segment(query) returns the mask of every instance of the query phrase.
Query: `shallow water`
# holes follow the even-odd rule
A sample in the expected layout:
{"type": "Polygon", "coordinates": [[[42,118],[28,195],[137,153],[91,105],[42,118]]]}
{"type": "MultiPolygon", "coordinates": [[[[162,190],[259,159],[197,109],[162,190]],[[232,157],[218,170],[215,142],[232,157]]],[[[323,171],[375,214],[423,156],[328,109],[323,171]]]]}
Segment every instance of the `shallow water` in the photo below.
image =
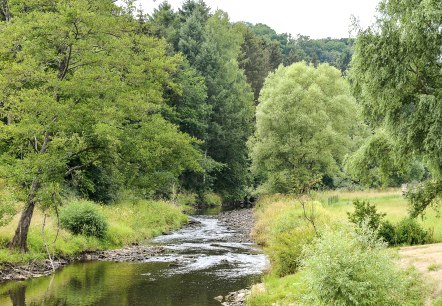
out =
{"type": "Polygon", "coordinates": [[[267,265],[265,256],[253,244],[229,242],[229,237],[234,236],[235,232],[226,228],[216,219],[205,216],[193,217],[197,224],[178,231],[172,234],[158,237],[148,243],[165,246],[166,252],[154,257],[146,258],[145,262],[137,263],[89,262],[69,265],[51,276],[20,282],[10,282],[0,286],[0,305],[151,305],[160,306],[221,305],[214,297],[244,288],[259,281],[260,275],[267,265]]]}

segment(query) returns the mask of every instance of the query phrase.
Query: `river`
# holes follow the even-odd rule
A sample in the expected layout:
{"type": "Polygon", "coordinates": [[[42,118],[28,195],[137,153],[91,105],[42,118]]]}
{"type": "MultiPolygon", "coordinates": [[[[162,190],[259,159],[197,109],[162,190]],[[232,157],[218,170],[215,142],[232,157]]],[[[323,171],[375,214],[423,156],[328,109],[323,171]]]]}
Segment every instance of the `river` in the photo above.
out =
{"type": "Polygon", "coordinates": [[[163,246],[164,252],[136,263],[96,262],[85,262],[68,265],[51,276],[32,279],[21,282],[10,282],[0,285],[0,305],[89,305],[103,305],[107,306],[118,305],[187,306],[220,305],[214,298],[247,287],[259,281],[262,272],[267,264],[266,258],[253,243],[233,242],[237,232],[228,228],[215,218],[208,216],[194,216],[192,225],[168,235],[160,236],[145,243],[163,246]]]}

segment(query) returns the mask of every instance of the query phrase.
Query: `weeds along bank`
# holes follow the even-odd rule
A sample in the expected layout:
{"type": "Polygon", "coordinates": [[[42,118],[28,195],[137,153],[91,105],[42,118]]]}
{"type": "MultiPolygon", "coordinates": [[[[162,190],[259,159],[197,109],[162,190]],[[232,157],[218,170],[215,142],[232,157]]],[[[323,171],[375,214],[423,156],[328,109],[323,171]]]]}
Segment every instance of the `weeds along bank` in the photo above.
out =
{"type": "MultiPolygon", "coordinates": [[[[397,262],[397,250],[390,248],[366,222],[356,225],[348,220],[347,212],[340,207],[321,203],[321,197],[316,201],[305,202],[305,212],[299,201],[289,196],[275,195],[261,198],[255,208],[256,223],[252,233],[255,240],[262,245],[271,262],[271,270],[264,278],[264,287],[258,286],[252,289],[252,294],[246,304],[251,305],[288,305],[292,303],[304,305],[421,305],[426,292],[418,272],[401,269],[397,262]],[[311,221],[315,224],[317,235],[311,221]]],[[[351,203],[347,211],[353,211],[351,203]]]]}
{"type": "MultiPolygon", "coordinates": [[[[73,200],[67,205],[61,208],[60,213],[61,228],[57,236],[58,222],[55,212],[51,212],[46,219],[45,230],[45,236],[50,252],[56,256],[71,257],[86,251],[92,251],[114,249],[140,241],[180,227],[183,223],[187,222],[187,216],[182,213],[182,208],[171,203],[163,201],[133,200],[111,205],[99,205],[95,203],[83,200],[73,200]]],[[[42,235],[42,228],[44,216],[41,210],[36,210],[32,221],[28,239],[29,252],[24,254],[11,251],[7,247],[14,233],[20,214],[15,215],[12,221],[0,228],[0,265],[6,263],[25,263],[35,260],[42,260],[47,258],[42,235]]]]}

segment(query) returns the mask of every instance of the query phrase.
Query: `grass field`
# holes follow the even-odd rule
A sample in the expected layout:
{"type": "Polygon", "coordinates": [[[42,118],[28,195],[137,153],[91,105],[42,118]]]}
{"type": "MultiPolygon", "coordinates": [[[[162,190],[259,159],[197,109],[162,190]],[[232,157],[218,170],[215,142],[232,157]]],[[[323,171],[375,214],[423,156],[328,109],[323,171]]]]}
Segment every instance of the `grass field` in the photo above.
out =
{"type": "MultiPolygon", "coordinates": [[[[389,189],[387,190],[376,190],[349,192],[343,191],[330,191],[317,193],[312,196],[322,203],[324,207],[335,215],[346,220],[347,218],[347,212],[352,212],[353,208],[352,201],[357,199],[362,200],[367,200],[371,203],[376,205],[378,211],[386,213],[386,219],[392,222],[397,222],[408,215],[408,204],[406,199],[401,194],[401,189],[389,189]]],[[[434,242],[442,242],[442,219],[435,210],[430,208],[426,212],[425,216],[423,218],[419,217],[418,220],[425,228],[430,230],[433,234],[434,242]]]]}

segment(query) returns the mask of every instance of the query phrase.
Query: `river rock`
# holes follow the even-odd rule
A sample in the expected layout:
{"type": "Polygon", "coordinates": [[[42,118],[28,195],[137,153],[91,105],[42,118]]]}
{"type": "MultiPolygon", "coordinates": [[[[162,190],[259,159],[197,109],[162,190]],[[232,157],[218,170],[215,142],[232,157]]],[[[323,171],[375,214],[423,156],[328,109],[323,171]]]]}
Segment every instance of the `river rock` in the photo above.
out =
{"type": "Polygon", "coordinates": [[[250,238],[250,234],[254,224],[254,218],[253,209],[239,209],[235,210],[222,212],[215,217],[229,228],[236,231],[236,235],[229,237],[229,241],[235,242],[246,243],[250,243],[254,241],[250,238]]]}
{"type": "Polygon", "coordinates": [[[251,289],[243,289],[238,291],[229,293],[225,298],[225,302],[222,303],[222,305],[227,306],[242,306],[246,305],[246,300],[251,293],[251,289]]]}

